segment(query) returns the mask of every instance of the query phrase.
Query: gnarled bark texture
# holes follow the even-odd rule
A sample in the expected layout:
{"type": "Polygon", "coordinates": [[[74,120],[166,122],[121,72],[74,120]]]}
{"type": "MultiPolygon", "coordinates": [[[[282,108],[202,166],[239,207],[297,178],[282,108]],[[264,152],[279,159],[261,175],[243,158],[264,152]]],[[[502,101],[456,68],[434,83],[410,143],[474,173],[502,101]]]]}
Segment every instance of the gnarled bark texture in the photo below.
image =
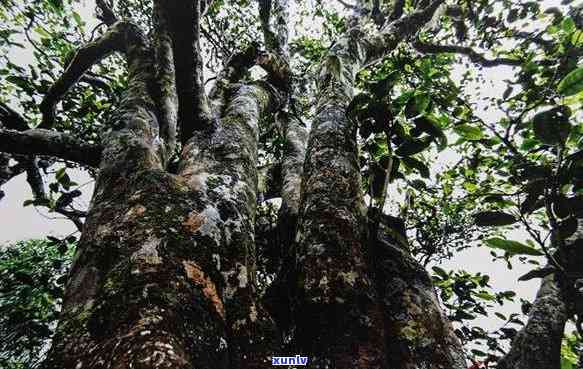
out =
{"type": "Polygon", "coordinates": [[[222,276],[220,287],[227,314],[227,322],[231,347],[232,367],[261,368],[268,364],[270,356],[278,347],[278,333],[273,322],[264,309],[255,299],[255,249],[253,228],[255,219],[257,176],[256,164],[258,132],[258,121],[262,112],[278,104],[275,91],[268,84],[234,85],[234,96],[219,126],[211,133],[196,133],[184,148],[179,173],[188,183],[201,205],[199,211],[190,215],[198,236],[208,251],[205,256],[205,266],[214,270],[222,276]]]}
{"type": "Polygon", "coordinates": [[[566,322],[568,318],[568,310],[555,275],[551,275],[544,279],[528,316],[528,323],[516,336],[513,340],[511,350],[498,364],[497,368],[504,369],[525,369],[529,368],[552,369],[557,369],[561,368],[560,359],[561,344],[566,322]]]}
{"type": "Polygon", "coordinates": [[[316,112],[309,138],[304,168],[298,232],[296,238],[299,275],[299,299],[294,312],[297,320],[297,341],[300,348],[311,355],[314,367],[355,368],[415,367],[419,365],[432,368],[464,368],[464,362],[458,342],[441,312],[427,275],[410,259],[388,247],[377,251],[385,262],[374,266],[371,260],[377,256],[368,249],[365,208],[361,191],[355,123],[346,116],[346,109],[351,99],[356,72],[365,64],[393,50],[400,41],[414,34],[420,26],[428,21],[442,2],[434,1],[425,8],[393,23],[389,23],[374,35],[367,34],[363,17],[363,9],[349,20],[347,33],[330,48],[319,75],[316,112]],[[426,342],[401,342],[405,337],[405,323],[394,317],[395,313],[404,314],[417,329],[419,336],[428,335],[426,342]],[[387,280],[395,284],[388,288],[383,288],[387,280]],[[424,320],[429,316],[436,321],[424,320]]]}
{"type": "Polygon", "coordinates": [[[580,250],[580,245],[583,238],[583,219],[578,219],[577,229],[571,236],[563,240],[553,258],[554,273],[544,278],[528,316],[528,321],[525,327],[513,339],[511,349],[498,363],[498,369],[524,369],[528,368],[557,369],[561,368],[561,344],[567,320],[575,314],[579,317],[583,314],[583,308],[579,286],[575,286],[576,281],[582,277],[581,265],[583,254],[580,250]]]}
{"type": "Polygon", "coordinates": [[[334,46],[321,73],[316,111],[309,138],[304,173],[303,187],[297,238],[299,277],[299,299],[296,309],[298,346],[310,355],[314,368],[382,368],[385,356],[382,314],[371,278],[368,274],[365,235],[365,208],[360,187],[360,178],[355,123],[347,118],[345,111],[352,96],[352,84],[361,56],[361,46],[351,37],[334,46]]]}
{"type": "MultiPolygon", "coordinates": [[[[158,98],[165,95],[156,89],[159,74],[152,67],[152,53],[138,30],[132,29],[126,52],[130,65],[129,88],[112,122],[115,128],[106,137],[98,179],[88,219],[69,278],[62,316],[45,368],[265,368],[278,346],[279,336],[272,320],[255,298],[255,255],[253,235],[257,180],[256,163],[259,117],[279,105],[280,96],[268,82],[232,85],[224,114],[216,119],[214,125],[195,132],[183,148],[177,175],[166,172],[168,146],[174,141],[161,139],[161,120],[171,124],[174,114],[168,110],[156,110],[158,98]]],[[[168,104],[173,100],[172,90],[166,90],[168,104]]],[[[163,50],[157,56],[169,61],[163,50]]],[[[160,37],[160,45],[169,40],[160,37]]]]}
{"type": "Polygon", "coordinates": [[[373,245],[373,258],[375,262],[376,281],[383,308],[387,341],[387,355],[388,367],[405,369],[422,368],[440,369],[453,368],[465,368],[465,357],[459,341],[450,323],[444,315],[428,273],[410,254],[403,224],[396,219],[388,219],[387,224],[380,226],[373,245]]]}

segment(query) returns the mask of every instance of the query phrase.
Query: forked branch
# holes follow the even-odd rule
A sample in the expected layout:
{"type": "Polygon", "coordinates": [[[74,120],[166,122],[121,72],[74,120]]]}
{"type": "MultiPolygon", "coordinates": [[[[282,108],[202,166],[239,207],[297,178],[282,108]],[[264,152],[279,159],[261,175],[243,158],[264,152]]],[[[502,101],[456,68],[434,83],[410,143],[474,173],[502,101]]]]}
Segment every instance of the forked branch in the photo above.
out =
{"type": "MultiPolygon", "coordinates": [[[[385,24],[378,35],[370,38],[367,43],[366,58],[366,65],[374,64],[386,55],[394,50],[397,45],[402,41],[413,37],[418,31],[422,27],[432,19],[438,8],[444,4],[446,0],[434,0],[425,6],[419,9],[410,14],[393,21],[385,24]]],[[[360,36],[365,38],[365,35],[360,36]]]]}
{"type": "Polygon", "coordinates": [[[112,0],[96,0],[96,6],[98,13],[97,18],[102,21],[109,26],[113,25],[118,19],[113,10],[113,4],[112,0]]]}
{"type": "Polygon", "coordinates": [[[42,121],[38,128],[51,128],[54,122],[56,105],[63,97],[84,75],[91,67],[99,62],[106,57],[117,51],[125,51],[128,32],[134,32],[135,26],[128,22],[120,21],[111,26],[107,32],[94,41],[87,44],[79,49],[65,70],[63,74],[50,88],[40,105],[40,109],[43,116],[42,121]]]}

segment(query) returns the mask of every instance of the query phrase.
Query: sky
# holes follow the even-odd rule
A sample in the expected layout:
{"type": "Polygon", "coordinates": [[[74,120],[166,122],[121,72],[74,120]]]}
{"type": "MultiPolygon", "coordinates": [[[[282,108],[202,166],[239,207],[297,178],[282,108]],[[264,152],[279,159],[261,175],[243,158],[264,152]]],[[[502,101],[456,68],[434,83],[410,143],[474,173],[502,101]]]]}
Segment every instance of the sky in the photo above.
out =
{"type": "MultiPolygon", "coordinates": [[[[64,236],[74,233],[76,229],[72,223],[55,214],[50,214],[43,210],[32,207],[22,207],[22,202],[33,197],[23,175],[19,175],[3,187],[6,197],[0,201],[0,245],[11,243],[18,240],[40,238],[47,235],[64,236]]],[[[539,280],[533,280],[526,282],[517,282],[518,277],[531,270],[532,266],[521,264],[516,261],[512,270],[508,270],[505,264],[501,262],[493,262],[488,249],[484,247],[473,247],[457,254],[450,260],[443,263],[441,267],[447,270],[464,269],[474,273],[480,272],[491,276],[490,284],[497,291],[514,290],[518,296],[532,301],[538,289],[539,280]]],[[[480,93],[482,97],[500,97],[505,88],[504,80],[513,77],[513,70],[507,67],[488,68],[484,73],[488,83],[476,82],[468,88],[480,93]]],[[[67,171],[74,181],[83,185],[83,196],[78,200],[86,206],[89,204],[93,188],[93,183],[90,177],[84,172],[76,170],[67,171]]],[[[94,4],[93,0],[80,1],[78,11],[90,27],[96,23],[93,14],[94,4]]],[[[494,330],[501,326],[502,321],[494,317],[476,319],[477,324],[488,330],[494,330]]],[[[458,157],[451,151],[446,150],[439,158],[439,166],[456,161],[458,157]]],[[[506,305],[496,310],[507,315],[512,312],[520,312],[520,307],[518,303],[506,305]]],[[[490,110],[479,114],[488,122],[495,122],[501,112],[490,110]]],[[[517,230],[508,235],[509,239],[522,240],[526,237],[523,231],[517,230]]],[[[560,5],[560,0],[548,0],[543,2],[547,7],[560,5]]],[[[462,67],[455,69],[456,78],[460,79],[464,71],[462,67]]],[[[25,63],[30,56],[22,52],[17,56],[25,63]]]]}

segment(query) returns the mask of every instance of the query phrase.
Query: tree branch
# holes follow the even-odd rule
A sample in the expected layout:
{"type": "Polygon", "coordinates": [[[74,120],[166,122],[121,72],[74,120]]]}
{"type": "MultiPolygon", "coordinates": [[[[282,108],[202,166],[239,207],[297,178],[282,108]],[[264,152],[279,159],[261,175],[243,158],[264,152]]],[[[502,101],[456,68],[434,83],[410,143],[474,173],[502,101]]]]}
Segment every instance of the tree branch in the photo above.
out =
{"type": "MultiPolygon", "coordinates": [[[[421,26],[430,21],[433,16],[439,7],[445,3],[445,0],[433,0],[426,5],[407,16],[399,19],[390,24],[384,28],[385,33],[392,29],[402,32],[402,39],[409,37],[417,32],[421,26]]],[[[390,36],[388,33],[386,36],[390,36]]]]}
{"type": "Polygon", "coordinates": [[[378,27],[382,27],[385,22],[386,18],[381,9],[381,1],[379,0],[374,0],[372,3],[371,14],[370,12],[371,16],[375,23],[378,27]]]}
{"type": "Polygon", "coordinates": [[[259,16],[265,44],[268,50],[280,50],[280,43],[271,26],[271,15],[273,4],[273,0],[258,0],[259,6],[259,16]]]}
{"type": "Polygon", "coordinates": [[[106,33],[94,41],[87,44],[79,49],[67,67],[63,74],[50,88],[40,105],[40,109],[43,115],[42,121],[38,128],[51,128],[54,122],[56,105],[62,98],[83,76],[92,66],[111,54],[116,51],[125,51],[127,45],[128,33],[134,31],[134,27],[130,22],[120,21],[111,26],[106,33]]]}
{"type": "Polygon", "coordinates": [[[98,89],[107,92],[111,91],[111,86],[105,81],[97,77],[91,76],[90,76],[88,72],[87,75],[82,76],[79,82],[83,82],[88,84],[95,89],[98,89]]]}
{"type": "Polygon", "coordinates": [[[33,129],[20,132],[12,130],[0,130],[0,146],[3,152],[17,154],[54,156],[63,159],[94,167],[98,167],[101,157],[102,146],[87,143],[67,134],[58,132],[41,129],[33,129]]]}
{"type": "Polygon", "coordinates": [[[346,8],[352,10],[358,10],[359,8],[358,6],[351,4],[346,1],[342,0],[337,0],[338,2],[346,8]]]}
{"type": "Polygon", "coordinates": [[[200,48],[200,29],[201,9],[210,4],[210,1],[198,0],[194,1],[174,0],[164,2],[159,5],[163,10],[173,42],[174,62],[176,81],[176,88],[178,99],[178,124],[180,128],[181,141],[185,143],[190,139],[195,131],[208,127],[213,119],[204,88],[203,77],[203,63],[200,48]]]}
{"type": "Polygon", "coordinates": [[[405,0],[395,0],[393,6],[393,8],[390,15],[389,16],[389,21],[394,21],[400,18],[403,14],[404,10],[405,0]]]}
{"type": "Polygon", "coordinates": [[[113,25],[118,19],[112,9],[113,7],[112,0],[96,0],[97,18],[109,26],[113,25]]]}
{"type": "Polygon", "coordinates": [[[154,2],[154,29],[153,46],[155,55],[156,75],[155,81],[157,93],[157,98],[160,112],[159,117],[159,122],[161,135],[166,139],[169,151],[173,153],[176,143],[177,137],[178,115],[178,98],[176,86],[176,78],[175,59],[172,35],[170,31],[169,20],[160,1],[154,2]]]}
{"type": "Polygon", "coordinates": [[[214,0],[200,0],[200,13],[201,17],[206,15],[206,14],[211,6],[213,4],[214,0]]]}
{"type": "Polygon", "coordinates": [[[254,64],[259,52],[258,50],[259,46],[257,43],[253,43],[246,48],[246,49],[231,56],[223,68],[217,76],[215,83],[209,94],[213,108],[220,117],[226,102],[226,93],[230,84],[240,81],[254,64]]]}
{"type": "Polygon", "coordinates": [[[259,0],[259,13],[265,42],[268,53],[262,53],[257,59],[257,65],[261,66],[268,74],[270,82],[274,84],[279,89],[287,93],[290,91],[290,78],[291,74],[289,65],[288,46],[289,30],[288,32],[289,14],[287,0],[259,0]]]}
{"type": "Polygon", "coordinates": [[[514,66],[519,66],[523,63],[521,60],[506,58],[487,59],[487,58],[470,47],[455,45],[442,45],[425,43],[418,40],[412,44],[415,49],[423,53],[433,54],[442,53],[451,53],[460,54],[468,57],[473,62],[481,65],[485,67],[491,67],[503,65],[514,66]]]}
{"type": "MultiPolygon", "coordinates": [[[[32,157],[26,159],[25,162],[27,177],[26,179],[31,189],[35,200],[46,204],[50,203],[49,199],[46,194],[45,185],[44,181],[39,169],[38,163],[38,159],[32,157]]],[[[86,217],[86,213],[84,212],[73,209],[65,209],[66,206],[58,206],[58,202],[52,210],[64,216],[73,222],[79,231],[82,231],[83,227],[82,217],[86,217]]]]}
{"type": "Polygon", "coordinates": [[[396,46],[403,40],[407,39],[416,34],[423,25],[430,21],[440,6],[445,3],[445,0],[432,0],[427,6],[387,24],[383,27],[378,35],[371,37],[361,34],[360,37],[369,37],[367,44],[365,62],[366,65],[374,64],[377,60],[381,59],[386,55],[393,51],[396,46]]]}
{"type": "Polygon", "coordinates": [[[22,116],[11,108],[6,104],[0,101],[0,122],[2,127],[13,130],[22,131],[26,130],[30,128],[27,123],[22,116]]]}
{"type": "Polygon", "coordinates": [[[555,43],[551,40],[545,40],[542,36],[543,32],[536,34],[534,32],[518,31],[514,30],[510,28],[505,28],[510,31],[511,31],[512,37],[524,40],[535,44],[540,46],[547,51],[551,51],[555,47],[555,43]]]}

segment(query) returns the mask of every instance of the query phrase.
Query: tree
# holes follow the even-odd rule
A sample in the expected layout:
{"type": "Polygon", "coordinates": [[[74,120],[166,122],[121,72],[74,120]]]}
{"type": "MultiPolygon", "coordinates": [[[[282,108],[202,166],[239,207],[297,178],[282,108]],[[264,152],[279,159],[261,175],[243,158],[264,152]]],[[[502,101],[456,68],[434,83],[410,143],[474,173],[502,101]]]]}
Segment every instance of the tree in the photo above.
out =
{"type": "Polygon", "coordinates": [[[6,76],[0,102],[0,185],[25,171],[35,197],[25,204],[46,207],[71,219],[82,232],[67,279],[57,330],[42,368],[268,368],[272,356],[306,354],[312,368],[468,368],[461,340],[470,340],[468,332],[453,326],[440,305],[433,282],[458,322],[484,310],[472,295],[484,300],[512,297],[472,291],[489,285],[485,277],[450,273],[435,267],[433,279],[420,262],[445,257],[487,234],[486,245],[512,255],[545,255],[550,266],[532,272],[545,279],[522,332],[505,330],[507,339],[515,337],[507,354],[487,358],[502,368],[559,368],[565,321],[580,314],[578,255],[578,141],[571,124],[581,103],[581,16],[574,7],[544,11],[536,2],[482,1],[342,1],[343,11],[334,11],[319,1],[313,10],[323,23],[316,38],[308,32],[290,38],[290,9],[301,15],[304,8],[285,0],[231,1],[208,0],[96,1],[98,24],[89,36],[73,1],[43,0],[24,5],[7,0],[0,4],[6,23],[0,34],[4,50],[19,47],[12,34],[25,36],[36,60],[28,75],[6,55],[1,73],[6,76]],[[481,69],[502,65],[518,68],[519,93],[505,92],[499,103],[509,116],[498,124],[484,123],[450,77],[456,56],[468,59],[481,69]],[[73,200],[81,194],[62,167],[46,192],[41,173],[62,162],[91,169],[97,179],[90,209],[78,210],[73,200]],[[501,237],[492,229],[480,233],[475,226],[507,226],[520,221],[538,244],[527,245],[501,237]],[[457,147],[461,164],[435,175],[429,154],[457,147]],[[397,184],[408,193],[399,214],[387,215],[388,185],[397,184]],[[513,22],[546,17],[533,33],[514,28],[513,22]],[[448,304],[450,286],[464,304],[448,304]],[[267,206],[266,199],[282,198],[278,211],[267,206]],[[469,197],[452,201],[455,189],[469,193],[469,197]],[[506,202],[505,197],[526,195],[524,202],[506,202]],[[214,73],[212,88],[207,88],[207,73],[214,73]],[[533,117],[528,114],[542,106],[549,107],[533,117]],[[549,228],[550,244],[540,231],[549,228]],[[492,193],[498,187],[515,193],[492,193]]]}

